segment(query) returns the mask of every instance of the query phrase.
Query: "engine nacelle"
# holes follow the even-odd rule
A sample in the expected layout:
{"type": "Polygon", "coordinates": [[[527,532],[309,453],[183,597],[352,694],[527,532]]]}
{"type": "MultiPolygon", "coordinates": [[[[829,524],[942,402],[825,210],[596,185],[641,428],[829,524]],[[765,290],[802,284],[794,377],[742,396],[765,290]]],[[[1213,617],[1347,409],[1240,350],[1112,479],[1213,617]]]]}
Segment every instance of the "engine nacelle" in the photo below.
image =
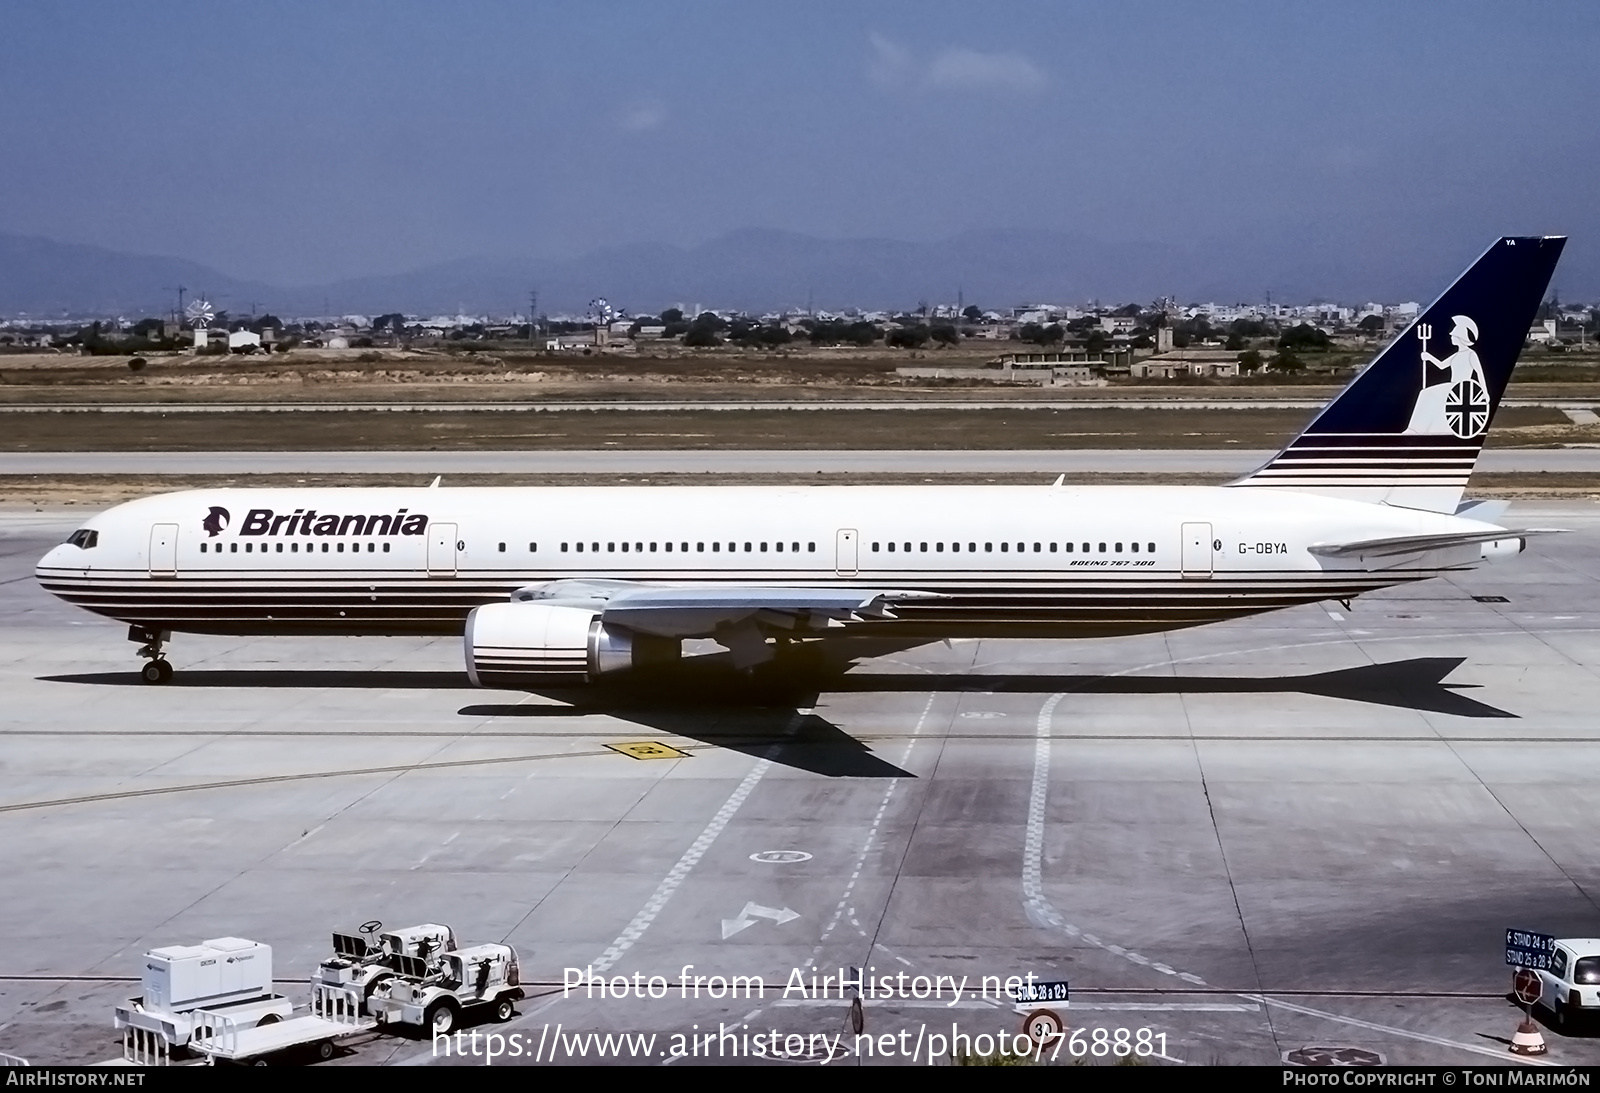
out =
{"type": "Polygon", "coordinates": [[[508,602],[478,606],[468,616],[464,636],[466,667],[471,682],[478,686],[579,686],[601,675],[625,670],[635,665],[634,636],[628,632],[605,628],[598,612],[588,608],[527,602],[508,602]]]}
{"type": "Polygon", "coordinates": [[[1486,563],[1491,563],[1507,558],[1516,556],[1526,549],[1526,538],[1516,537],[1485,542],[1481,546],[1480,558],[1486,563]]]}

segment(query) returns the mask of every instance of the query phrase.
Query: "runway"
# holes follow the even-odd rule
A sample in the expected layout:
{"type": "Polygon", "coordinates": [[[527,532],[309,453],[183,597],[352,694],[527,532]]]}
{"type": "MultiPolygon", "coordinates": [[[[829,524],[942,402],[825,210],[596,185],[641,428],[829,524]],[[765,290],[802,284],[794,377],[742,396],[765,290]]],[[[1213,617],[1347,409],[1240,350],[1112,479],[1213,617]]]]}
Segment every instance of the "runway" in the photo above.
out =
{"type": "MultiPolygon", "coordinates": [[[[966,977],[973,991],[865,1001],[866,1032],[925,1045],[930,1032],[1017,1030],[1019,1017],[976,990],[984,975],[1070,980],[1072,1027],[1162,1035],[1170,1061],[1269,1065],[1307,1044],[1362,1049],[1395,1064],[1501,1063],[1517,1017],[1499,942],[1506,927],[1588,937],[1596,918],[1600,673],[1600,504],[1518,503],[1510,520],[1574,528],[1509,561],[1448,580],[1167,635],[1087,642],[971,641],[908,650],[758,701],[730,682],[639,704],[598,692],[580,707],[545,696],[470,688],[457,640],[174,638],[172,685],[139,686],[125,628],[64,606],[37,589],[32,563],[78,524],[78,510],[0,511],[0,930],[0,1048],[37,1062],[90,1063],[116,1054],[109,1016],[148,947],[229,935],[271,942],[281,989],[298,1000],[333,931],[365,921],[451,923],[463,942],[506,941],[518,947],[524,979],[559,984],[566,968],[670,982],[665,997],[595,998],[541,987],[497,1033],[621,1031],[663,1037],[638,1061],[661,1062],[666,1038],[695,1028],[849,1036],[845,999],[782,992],[795,973],[966,977]],[[760,977],[760,997],[679,993],[683,975],[760,977]],[[638,761],[607,745],[665,743],[685,757],[638,761]]],[[[433,1059],[427,1043],[373,1034],[331,1065],[481,1062],[433,1059]]],[[[1600,1065],[1600,1039],[1545,1030],[1554,1064],[1600,1065]]],[[[922,1061],[856,1049],[831,1065],[922,1061]]]]}
{"type": "MultiPolygon", "coordinates": [[[[837,473],[960,474],[1003,473],[1096,473],[1243,474],[1261,465],[1275,453],[1267,450],[1064,449],[1060,450],[807,451],[725,450],[169,452],[0,452],[0,475],[355,474],[547,473],[551,474],[756,473],[785,474],[837,473]]],[[[1600,472],[1600,448],[1488,449],[1480,456],[1476,469],[1486,473],[1600,472]]]]}

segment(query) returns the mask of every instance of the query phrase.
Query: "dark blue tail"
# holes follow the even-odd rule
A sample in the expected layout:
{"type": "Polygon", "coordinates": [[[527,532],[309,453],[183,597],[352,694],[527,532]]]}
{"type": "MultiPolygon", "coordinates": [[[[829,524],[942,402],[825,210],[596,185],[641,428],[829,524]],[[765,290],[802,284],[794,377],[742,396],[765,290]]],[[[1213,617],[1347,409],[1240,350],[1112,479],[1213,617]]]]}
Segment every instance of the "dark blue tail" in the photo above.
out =
{"type": "Polygon", "coordinates": [[[1455,511],[1565,243],[1565,237],[1507,237],[1496,242],[1454,284],[1320,412],[1302,434],[1263,467],[1231,485],[1291,489],[1442,512],[1455,511]]]}

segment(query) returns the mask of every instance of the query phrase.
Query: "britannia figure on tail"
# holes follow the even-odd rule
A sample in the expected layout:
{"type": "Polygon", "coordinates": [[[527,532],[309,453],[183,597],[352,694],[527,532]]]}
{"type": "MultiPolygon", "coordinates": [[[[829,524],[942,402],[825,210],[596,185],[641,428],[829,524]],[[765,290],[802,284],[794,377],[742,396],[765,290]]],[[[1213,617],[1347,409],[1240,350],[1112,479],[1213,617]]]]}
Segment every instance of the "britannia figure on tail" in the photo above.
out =
{"type": "Polygon", "coordinates": [[[1450,339],[1457,351],[1441,361],[1428,351],[1428,341],[1432,333],[1430,325],[1422,322],[1416,329],[1421,346],[1420,359],[1422,385],[1405,432],[1409,434],[1475,436],[1487,427],[1488,405],[1484,372],[1473,346],[1478,339],[1479,330],[1473,319],[1465,315],[1454,315],[1450,339]]]}

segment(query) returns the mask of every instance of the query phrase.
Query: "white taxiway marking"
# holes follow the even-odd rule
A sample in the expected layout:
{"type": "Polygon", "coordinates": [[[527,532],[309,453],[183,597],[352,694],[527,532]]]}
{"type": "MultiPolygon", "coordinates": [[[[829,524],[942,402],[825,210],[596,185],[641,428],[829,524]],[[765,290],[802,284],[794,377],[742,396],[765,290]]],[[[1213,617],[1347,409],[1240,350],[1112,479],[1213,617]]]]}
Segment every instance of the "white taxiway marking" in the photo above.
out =
{"type": "Polygon", "coordinates": [[[770,759],[761,759],[733,792],[699,836],[662,880],[653,894],[618,937],[593,964],[595,972],[603,972],[611,968],[642,935],[730,821],[772,764],[770,759]]]}

